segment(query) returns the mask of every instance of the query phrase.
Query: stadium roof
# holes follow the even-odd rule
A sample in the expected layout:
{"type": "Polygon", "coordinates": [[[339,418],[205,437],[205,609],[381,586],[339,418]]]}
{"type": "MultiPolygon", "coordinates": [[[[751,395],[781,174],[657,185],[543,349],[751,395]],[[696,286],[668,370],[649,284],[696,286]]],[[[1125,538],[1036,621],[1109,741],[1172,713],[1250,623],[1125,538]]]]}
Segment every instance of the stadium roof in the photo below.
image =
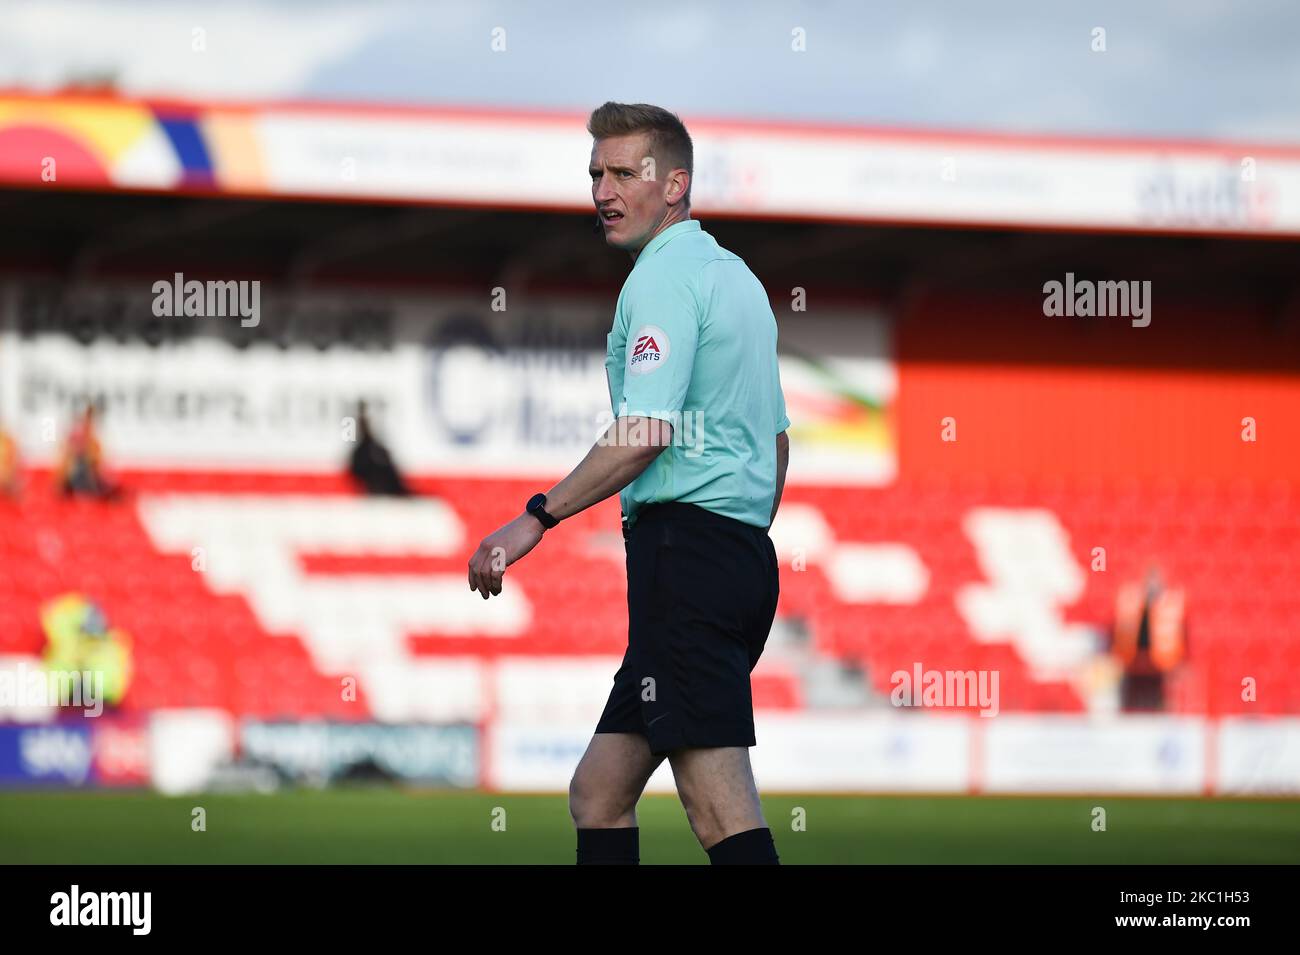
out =
{"type": "MultiPolygon", "coordinates": [[[[1178,233],[1271,237],[1300,237],[1300,148],[1193,141],[1066,138],[742,121],[685,116],[697,145],[693,209],[701,216],[779,221],[1077,231],[1178,233]]],[[[19,188],[147,192],[262,199],[298,199],[567,213],[590,211],[586,165],[590,144],[583,114],[287,102],[242,103],[128,99],[96,94],[38,95],[0,92],[0,183],[19,188]]]]}

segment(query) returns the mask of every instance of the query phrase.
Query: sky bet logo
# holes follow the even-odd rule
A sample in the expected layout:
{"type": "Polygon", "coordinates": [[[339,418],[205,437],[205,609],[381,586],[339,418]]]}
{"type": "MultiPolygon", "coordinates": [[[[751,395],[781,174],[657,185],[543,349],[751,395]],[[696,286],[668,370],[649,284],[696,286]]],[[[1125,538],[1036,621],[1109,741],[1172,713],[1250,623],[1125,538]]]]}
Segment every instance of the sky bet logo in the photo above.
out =
{"type": "Polygon", "coordinates": [[[79,885],[73,884],[70,893],[58,892],[51,896],[50,924],[57,926],[131,926],[133,935],[148,935],[151,927],[151,892],[79,892],[79,885]]]}
{"type": "Polygon", "coordinates": [[[670,352],[670,341],[663,329],[657,326],[649,325],[641,327],[632,339],[633,344],[628,359],[628,372],[633,375],[642,375],[650,373],[663,365],[668,359],[670,352]]]}

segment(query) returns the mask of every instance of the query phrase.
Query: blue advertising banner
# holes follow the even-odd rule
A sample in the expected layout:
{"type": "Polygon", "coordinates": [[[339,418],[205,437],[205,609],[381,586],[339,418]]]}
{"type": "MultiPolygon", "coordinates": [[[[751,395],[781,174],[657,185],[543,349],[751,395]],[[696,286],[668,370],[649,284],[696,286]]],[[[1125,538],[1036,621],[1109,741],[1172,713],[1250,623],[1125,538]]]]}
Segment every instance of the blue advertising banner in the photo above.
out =
{"type": "Polygon", "coordinates": [[[82,786],[92,781],[93,750],[90,727],[74,724],[64,725],[20,726],[0,725],[0,786],[82,786]]]}

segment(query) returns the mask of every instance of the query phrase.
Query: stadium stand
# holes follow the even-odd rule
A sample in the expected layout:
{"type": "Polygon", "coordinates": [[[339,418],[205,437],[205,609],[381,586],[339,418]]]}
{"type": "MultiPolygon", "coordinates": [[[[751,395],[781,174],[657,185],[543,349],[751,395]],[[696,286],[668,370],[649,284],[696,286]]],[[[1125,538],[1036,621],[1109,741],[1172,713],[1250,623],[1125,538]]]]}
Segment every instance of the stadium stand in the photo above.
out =
{"type": "MultiPolygon", "coordinates": [[[[454,715],[482,717],[489,703],[493,664],[532,658],[562,665],[552,677],[617,658],[624,646],[626,617],[616,506],[601,504],[547,540],[547,560],[523,563],[506,577],[518,600],[513,613],[476,617],[462,581],[464,545],[502,519],[502,502],[518,499],[532,486],[520,481],[426,479],[416,502],[373,502],[354,496],[340,476],[132,474],[133,499],[119,504],[61,499],[36,474],[21,502],[0,503],[0,655],[38,655],[43,644],[38,615],[41,603],[67,590],[90,594],[136,642],[137,675],[126,708],[221,707],[236,716],[357,719],[384,714],[340,702],[338,679],[352,672],[371,673],[360,689],[384,685],[385,660],[471,662],[430,683],[464,704],[454,715]],[[277,578],[276,553],[233,570],[220,562],[248,562],[259,546],[251,527],[271,514],[298,525],[295,575],[277,578]],[[404,647],[395,649],[373,611],[378,602],[390,607],[404,647]],[[390,528],[376,536],[373,507],[390,508],[390,528]],[[202,528],[226,527],[225,544],[202,528]],[[210,564],[195,572],[196,546],[210,564]],[[348,605],[359,614],[348,634],[348,605]],[[384,550],[366,549],[382,535],[384,550]]],[[[1300,505],[1285,485],[995,480],[939,477],[879,489],[791,488],[774,534],[785,569],[780,617],[805,623],[815,654],[861,668],[874,691],[888,695],[890,674],[923,659],[929,668],[1001,670],[1003,710],[1077,712],[1086,708],[1073,679],[1096,647],[1084,632],[1111,615],[1116,583],[1155,560],[1190,593],[1187,661],[1171,686],[1170,709],[1186,713],[1246,712],[1232,688],[1239,673],[1258,673],[1262,693],[1250,712],[1300,713],[1300,690],[1282,679],[1300,663],[1300,643],[1292,629],[1300,608],[1292,583],[1300,566],[1300,505]],[[1086,573],[1094,540],[1105,540],[1112,556],[1105,574],[1086,573]],[[889,581],[868,594],[853,588],[864,573],[889,581]],[[1020,555],[1000,564],[998,551],[1020,555]],[[993,523],[978,531],[979,514],[993,523]]],[[[754,683],[756,707],[797,710],[804,690],[794,669],[760,665],[754,683]]],[[[563,678],[547,692],[563,694],[563,678]]]]}

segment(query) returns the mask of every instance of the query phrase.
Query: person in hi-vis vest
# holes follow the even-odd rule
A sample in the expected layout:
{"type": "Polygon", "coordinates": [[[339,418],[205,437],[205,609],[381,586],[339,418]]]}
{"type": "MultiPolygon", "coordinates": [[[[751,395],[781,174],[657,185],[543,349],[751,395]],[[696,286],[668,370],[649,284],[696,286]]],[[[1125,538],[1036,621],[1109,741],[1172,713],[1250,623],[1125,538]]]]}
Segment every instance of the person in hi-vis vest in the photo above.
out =
{"type": "Polygon", "coordinates": [[[1150,567],[1144,583],[1132,582],[1122,585],[1117,592],[1114,635],[1112,651],[1125,670],[1120,691],[1122,710],[1160,710],[1164,708],[1166,677],[1183,661],[1185,654],[1185,594],[1181,588],[1166,588],[1157,567],[1150,567]]]}

